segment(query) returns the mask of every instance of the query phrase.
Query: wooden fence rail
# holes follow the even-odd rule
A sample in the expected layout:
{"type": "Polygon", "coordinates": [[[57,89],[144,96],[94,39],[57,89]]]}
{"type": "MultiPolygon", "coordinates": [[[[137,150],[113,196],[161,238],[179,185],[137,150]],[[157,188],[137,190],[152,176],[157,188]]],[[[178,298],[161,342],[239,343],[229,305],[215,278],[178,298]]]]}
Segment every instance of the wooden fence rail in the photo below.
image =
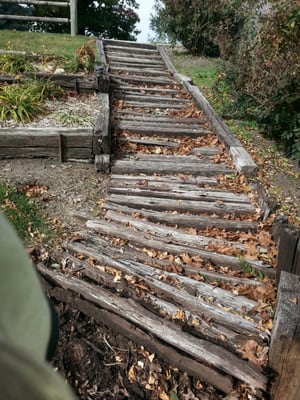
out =
{"type": "Polygon", "coordinates": [[[78,25],[77,4],[77,0],[63,1],[55,1],[23,0],[2,0],[2,2],[11,3],[29,4],[38,5],[42,5],[62,7],[70,7],[70,18],[41,17],[31,16],[17,15],[1,14],[0,19],[5,20],[12,20],[35,21],[47,22],[60,23],[71,23],[71,35],[75,37],[78,33],[78,25]]]}
{"type": "Polygon", "coordinates": [[[66,7],[70,5],[69,1],[59,1],[61,2],[53,1],[34,0],[3,0],[0,2],[5,2],[23,4],[27,4],[42,5],[55,6],[62,7],[66,7]]]}

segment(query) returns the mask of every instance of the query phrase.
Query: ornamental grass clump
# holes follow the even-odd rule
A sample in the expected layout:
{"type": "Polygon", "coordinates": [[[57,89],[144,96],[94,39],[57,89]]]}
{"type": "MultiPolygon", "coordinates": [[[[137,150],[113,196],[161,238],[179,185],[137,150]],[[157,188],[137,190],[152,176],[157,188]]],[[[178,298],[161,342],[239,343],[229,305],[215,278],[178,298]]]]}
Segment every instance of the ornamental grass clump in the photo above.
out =
{"type": "Polygon", "coordinates": [[[48,100],[53,100],[57,99],[62,98],[65,94],[64,90],[54,82],[49,79],[45,81],[43,80],[31,81],[36,87],[37,92],[39,92],[41,97],[42,102],[43,101],[48,100]]]}
{"type": "Polygon", "coordinates": [[[62,89],[53,83],[48,81],[44,82],[32,80],[29,80],[23,83],[7,84],[0,85],[0,121],[6,121],[11,119],[16,122],[27,123],[31,121],[46,110],[44,104],[45,100],[60,97],[63,93],[62,89]]]}
{"type": "Polygon", "coordinates": [[[0,72],[3,74],[11,74],[25,73],[34,72],[35,68],[32,64],[27,58],[26,56],[20,55],[9,54],[3,53],[5,54],[0,54],[0,72]]]}
{"type": "Polygon", "coordinates": [[[58,111],[58,112],[54,114],[54,119],[66,126],[81,126],[90,127],[93,125],[92,124],[89,118],[81,115],[79,115],[71,111],[58,111]]]}

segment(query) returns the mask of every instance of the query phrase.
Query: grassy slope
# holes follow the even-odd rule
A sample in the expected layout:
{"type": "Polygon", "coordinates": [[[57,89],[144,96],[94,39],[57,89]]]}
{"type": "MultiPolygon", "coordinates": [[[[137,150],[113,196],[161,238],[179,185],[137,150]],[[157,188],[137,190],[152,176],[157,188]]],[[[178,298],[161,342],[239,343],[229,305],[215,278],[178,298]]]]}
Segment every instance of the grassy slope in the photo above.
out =
{"type": "Polygon", "coordinates": [[[26,32],[7,30],[1,30],[0,39],[0,49],[8,49],[20,51],[25,51],[29,54],[35,54],[53,56],[60,56],[70,58],[74,56],[77,48],[88,42],[89,44],[94,46],[95,40],[82,36],[71,37],[70,35],[33,32],[26,32]]]}

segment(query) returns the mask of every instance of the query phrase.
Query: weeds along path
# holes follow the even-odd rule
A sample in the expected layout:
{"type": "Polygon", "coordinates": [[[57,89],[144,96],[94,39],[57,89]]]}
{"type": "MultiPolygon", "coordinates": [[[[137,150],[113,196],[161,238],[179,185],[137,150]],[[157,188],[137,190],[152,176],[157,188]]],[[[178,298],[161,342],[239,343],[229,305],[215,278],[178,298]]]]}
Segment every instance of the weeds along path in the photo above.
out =
{"type": "Polygon", "coordinates": [[[163,51],[155,46],[128,42],[106,40],[101,43],[105,56],[111,82],[111,123],[113,134],[113,157],[108,191],[103,204],[103,216],[98,218],[78,213],[84,227],[65,243],[63,252],[56,253],[56,260],[64,265],[61,272],[40,265],[39,270],[49,282],[49,294],[65,302],[73,295],[79,310],[85,310],[88,301],[90,314],[95,319],[157,354],[174,367],[211,385],[222,393],[230,393],[234,389],[260,398],[266,390],[268,378],[263,372],[268,362],[268,351],[275,293],[274,286],[276,250],[266,225],[257,195],[247,183],[247,178],[242,171],[254,173],[253,163],[239,143],[209,117],[206,109],[200,109],[187,89],[186,79],[177,76],[163,51]],[[66,296],[55,290],[56,286],[69,290],[66,296]]]}

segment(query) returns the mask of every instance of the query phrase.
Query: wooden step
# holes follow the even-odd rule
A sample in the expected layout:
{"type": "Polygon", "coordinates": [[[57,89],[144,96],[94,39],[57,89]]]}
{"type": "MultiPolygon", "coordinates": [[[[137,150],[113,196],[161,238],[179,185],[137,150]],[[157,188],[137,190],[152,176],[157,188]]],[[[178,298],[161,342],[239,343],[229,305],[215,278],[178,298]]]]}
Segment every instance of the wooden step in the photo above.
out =
{"type": "Polygon", "coordinates": [[[131,121],[138,122],[142,124],[148,124],[150,123],[156,126],[159,124],[171,124],[176,127],[185,126],[189,126],[191,125],[197,127],[201,124],[208,121],[203,117],[195,118],[182,118],[174,116],[175,117],[162,116],[150,114],[135,112],[132,110],[127,110],[119,109],[112,112],[113,119],[121,120],[125,123],[131,121]]]}
{"type": "Polygon", "coordinates": [[[117,64],[117,65],[110,66],[110,72],[123,74],[121,73],[124,73],[133,75],[152,76],[156,76],[162,77],[164,76],[168,78],[169,74],[165,69],[159,68],[161,69],[147,68],[143,67],[145,66],[133,67],[127,67],[121,66],[117,64]]]}
{"type": "Polygon", "coordinates": [[[135,57],[129,57],[129,56],[110,54],[112,55],[107,55],[107,58],[109,62],[111,62],[112,65],[116,65],[120,62],[121,63],[133,64],[137,66],[140,64],[145,64],[155,66],[163,67],[164,65],[165,64],[157,59],[150,58],[146,58],[145,56],[139,57],[141,58],[135,57]]]}
{"type": "Polygon", "coordinates": [[[215,227],[219,229],[228,231],[247,232],[256,232],[258,223],[252,220],[248,221],[240,221],[235,219],[231,220],[208,216],[204,216],[193,214],[186,214],[170,211],[164,212],[152,210],[140,209],[127,206],[121,206],[118,204],[107,201],[104,204],[104,208],[108,210],[112,210],[126,214],[133,215],[138,215],[142,218],[145,218],[150,221],[171,226],[176,226],[184,228],[192,228],[200,230],[204,230],[208,228],[213,228],[215,227]]]}
{"type": "Polygon", "coordinates": [[[141,84],[145,83],[156,85],[168,85],[173,84],[173,80],[166,78],[162,78],[142,76],[121,75],[110,73],[109,76],[112,81],[114,81],[124,83],[129,82],[141,84]]]}
{"type": "Polygon", "coordinates": [[[147,174],[154,174],[152,173],[161,174],[192,174],[196,176],[216,176],[220,174],[232,174],[233,170],[226,165],[222,163],[216,164],[196,162],[187,163],[181,162],[178,158],[178,162],[175,164],[168,162],[163,162],[157,163],[157,161],[129,160],[114,160],[112,166],[112,172],[115,174],[123,173],[124,174],[138,174],[142,173],[147,174]]]}
{"type": "Polygon", "coordinates": [[[138,134],[146,136],[153,136],[176,137],[188,136],[194,138],[207,135],[211,133],[209,130],[201,128],[201,126],[196,127],[198,128],[183,125],[179,126],[168,124],[162,124],[156,125],[148,124],[144,123],[136,124],[132,122],[125,122],[121,121],[114,123],[114,129],[117,130],[122,131],[126,130],[133,134],[138,134]]]}
{"type": "Polygon", "coordinates": [[[135,195],[117,194],[111,193],[105,199],[110,202],[140,209],[147,209],[159,211],[170,211],[197,214],[206,214],[222,216],[229,215],[235,216],[256,215],[256,208],[251,204],[242,204],[234,202],[213,201],[197,200],[181,200],[166,198],[156,197],[154,193],[152,197],[149,196],[145,197],[135,195]]]}

